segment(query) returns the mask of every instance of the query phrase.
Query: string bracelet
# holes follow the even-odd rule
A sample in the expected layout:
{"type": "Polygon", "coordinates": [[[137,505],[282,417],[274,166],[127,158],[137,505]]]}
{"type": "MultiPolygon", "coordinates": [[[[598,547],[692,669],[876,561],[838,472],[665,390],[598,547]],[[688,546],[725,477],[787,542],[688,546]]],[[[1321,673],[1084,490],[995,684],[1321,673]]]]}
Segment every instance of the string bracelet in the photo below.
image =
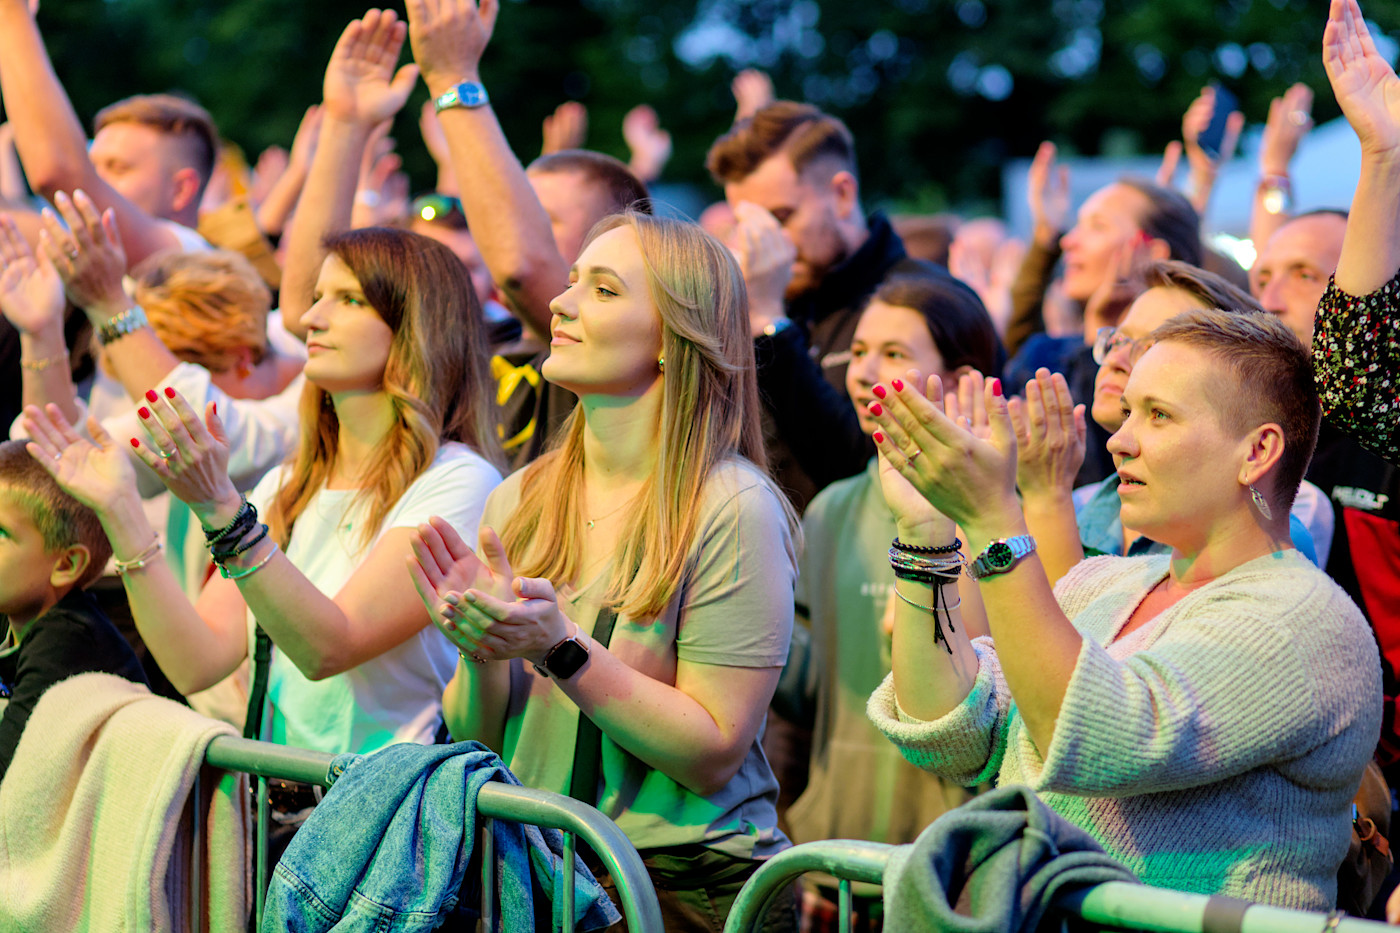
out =
{"type": "Polygon", "coordinates": [[[163,545],[158,535],[150,545],[134,558],[125,561],[117,559],[113,560],[115,572],[120,576],[124,576],[132,572],[140,570],[146,566],[158,556],[163,549],[163,545]]]}
{"type": "Polygon", "coordinates": [[[230,546],[225,548],[211,548],[211,557],[217,563],[221,564],[244,553],[252,548],[267,536],[269,529],[266,524],[260,524],[256,527],[260,529],[255,535],[250,538],[245,534],[240,544],[240,539],[229,539],[221,543],[230,546]]]}
{"type": "MultiPolygon", "coordinates": [[[[898,598],[907,604],[916,609],[933,614],[935,610],[933,606],[926,606],[912,600],[903,594],[896,588],[895,593],[898,598]]],[[[960,597],[955,603],[949,604],[945,604],[942,608],[947,612],[960,608],[962,599],[960,597]]]]}
{"type": "Polygon", "coordinates": [[[206,540],[206,545],[212,548],[213,544],[222,540],[237,531],[240,538],[257,520],[257,509],[242,496],[240,507],[233,518],[222,528],[217,530],[203,529],[206,540]]]}
{"type": "Polygon", "coordinates": [[[225,565],[219,564],[219,572],[223,578],[237,581],[250,576],[260,570],[281,550],[274,540],[271,551],[256,564],[246,568],[241,568],[230,571],[225,565]]]}
{"type": "Polygon", "coordinates": [[[951,545],[931,547],[911,545],[901,542],[899,538],[895,537],[892,542],[892,549],[902,552],[912,554],[942,555],[959,553],[963,543],[956,537],[951,545]]]}

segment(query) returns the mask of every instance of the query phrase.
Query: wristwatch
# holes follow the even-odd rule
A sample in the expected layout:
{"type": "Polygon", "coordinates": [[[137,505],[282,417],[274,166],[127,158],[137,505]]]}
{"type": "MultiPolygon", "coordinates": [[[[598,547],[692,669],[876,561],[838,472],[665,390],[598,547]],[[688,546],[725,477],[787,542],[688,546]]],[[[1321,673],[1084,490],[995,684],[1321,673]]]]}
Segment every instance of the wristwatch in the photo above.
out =
{"type": "Polygon", "coordinates": [[[1036,541],[1029,535],[1020,535],[1009,538],[999,539],[990,543],[976,559],[969,563],[967,570],[969,578],[975,581],[989,576],[1007,572],[1018,562],[1036,550],[1036,541]]]}
{"type": "Polygon", "coordinates": [[[452,87],[433,101],[436,112],[440,113],[445,110],[459,107],[469,109],[478,108],[488,103],[489,99],[486,89],[480,82],[464,81],[452,87]]]}
{"type": "Polygon", "coordinates": [[[104,346],[122,337],[130,334],[148,325],[148,320],[143,309],[138,304],[133,306],[109,319],[98,327],[97,334],[99,343],[104,346]]]}
{"type": "Polygon", "coordinates": [[[563,640],[552,647],[539,664],[532,664],[540,676],[551,677],[558,680],[567,680],[575,674],[589,658],[589,649],[580,630],[575,626],[575,634],[563,640]]]}

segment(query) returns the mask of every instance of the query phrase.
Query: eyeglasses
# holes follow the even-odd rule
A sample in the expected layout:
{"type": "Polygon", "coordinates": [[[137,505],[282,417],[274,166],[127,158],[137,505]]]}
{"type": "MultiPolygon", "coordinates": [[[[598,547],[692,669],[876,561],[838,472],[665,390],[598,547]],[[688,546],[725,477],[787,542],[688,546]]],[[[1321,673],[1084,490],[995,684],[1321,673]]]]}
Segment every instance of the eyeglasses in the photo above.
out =
{"type": "Polygon", "coordinates": [[[412,204],[412,216],[430,222],[444,223],[456,227],[466,228],[465,216],[459,198],[434,193],[428,193],[415,198],[412,204]]]}
{"type": "Polygon", "coordinates": [[[1093,358],[1096,364],[1103,365],[1110,353],[1120,348],[1127,347],[1129,364],[1133,364],[1156,342],[1150,337],[1140,340],[1136,340],[1122,333],[1116,327],[1101,327],[1097,332],[1093,350],[1093,358]]]}

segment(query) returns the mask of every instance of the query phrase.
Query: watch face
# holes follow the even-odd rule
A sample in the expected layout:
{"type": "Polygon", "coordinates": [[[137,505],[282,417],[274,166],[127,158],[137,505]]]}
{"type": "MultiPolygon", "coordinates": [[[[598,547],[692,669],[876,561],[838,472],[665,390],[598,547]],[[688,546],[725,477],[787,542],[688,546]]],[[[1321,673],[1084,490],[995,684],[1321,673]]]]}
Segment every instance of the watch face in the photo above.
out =
{"type": "Polygon", "coordinates": [[[576,640],[570,639],[562,642],[553,649],[545,660],[545,666],[554,677],[561,679],[568,679],[581,668],[588,658],[588,652],[576,640]]]}
{"type": "Polygon", "coordinates": [[[986,563],[992,570],[1000,570],[1009,567],[1014,561],[1015,555],[1012,549],[1007,543],[998,541],[988,546],[985,555],[986,563]]]}

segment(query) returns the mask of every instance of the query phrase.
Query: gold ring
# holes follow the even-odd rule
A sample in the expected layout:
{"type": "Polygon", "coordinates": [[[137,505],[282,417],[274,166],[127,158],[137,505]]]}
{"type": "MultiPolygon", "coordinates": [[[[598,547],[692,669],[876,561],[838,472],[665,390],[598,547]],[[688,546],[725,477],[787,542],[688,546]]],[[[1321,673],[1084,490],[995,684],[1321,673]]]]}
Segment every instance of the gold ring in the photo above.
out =
{"type": "Polygon", "coordinates": [[[1300,127],[1306,125],[1309,120],[1309,116],[1307,112],[1300,110],[1294,110],[1289,113],[1289,120],[1295,125],[1300,127]]]}
{"type": "Polygon", "coordinates": [[[168,460],[175,456],[177,451],[171,450],[173,451],[167,452],[157,447],[155,449],[158,455],[164,460],[168,460]]]}

